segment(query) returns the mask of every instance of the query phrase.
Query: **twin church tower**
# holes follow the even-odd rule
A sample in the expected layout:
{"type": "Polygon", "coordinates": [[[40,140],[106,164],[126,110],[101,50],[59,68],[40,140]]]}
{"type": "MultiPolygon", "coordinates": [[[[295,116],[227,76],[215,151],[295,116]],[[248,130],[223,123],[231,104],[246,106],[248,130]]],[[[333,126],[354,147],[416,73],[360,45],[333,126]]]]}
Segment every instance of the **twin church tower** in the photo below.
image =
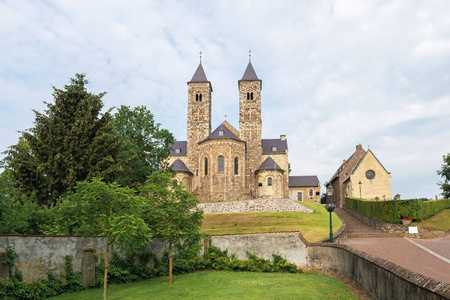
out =
{"type": "Polygon", "coordinates": [[[262,81],[258,78],[250,60],[242,78],[238,81],[239,93],[239,130],[235,129],[232,125],[225,121],[213,131],[211,127],[211,113],[213,88],[211,82],[207,78],[201,63],[188,83],[188,100],[187,141],[176,141],[172,146],[172,150],[169,157],[169,164],[176,173],[177,180],[185,185],[187,190],[194,193],[202,202],[209,201],[228,201],[245,200],[257,198],[289,198],[289,172],[287,140],[283,134],[278,139],[262,139],[261,99],[262,81]]]}

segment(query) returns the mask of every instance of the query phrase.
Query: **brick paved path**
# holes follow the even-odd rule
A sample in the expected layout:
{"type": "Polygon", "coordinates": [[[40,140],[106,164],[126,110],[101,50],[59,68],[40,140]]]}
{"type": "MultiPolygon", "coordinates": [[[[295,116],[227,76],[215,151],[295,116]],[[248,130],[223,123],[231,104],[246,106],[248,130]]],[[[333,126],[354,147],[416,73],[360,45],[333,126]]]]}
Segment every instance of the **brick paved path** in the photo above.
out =
{"type": "Polygon", "coordinates": [[[345,211],[337,208],[336,213],[346,224],[347,238],[344,242],[344,244],[394,263],[402,267],[437,280],[450,283],[450,263],[447,262],[450,257],[450,236],[443,238],[429,240],[417,239],[409,239],[423,246],[422,248],[402,237],[395,235],[385,233],[381,230],[378,230],[363,223],[345,211]],[[433,252],[447,259],[445,260],[441,259],[431,253],[433,252]]]}

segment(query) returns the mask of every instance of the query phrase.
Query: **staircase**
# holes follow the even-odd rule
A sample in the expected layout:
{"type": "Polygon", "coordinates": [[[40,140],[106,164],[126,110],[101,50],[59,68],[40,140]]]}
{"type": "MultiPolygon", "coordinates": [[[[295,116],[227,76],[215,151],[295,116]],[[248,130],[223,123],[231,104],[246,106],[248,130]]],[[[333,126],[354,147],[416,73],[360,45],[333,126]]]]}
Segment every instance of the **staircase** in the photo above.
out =
{"type": "Polygon", "coordinates": [[[335,211],[339,218],[345,222],[346,226],[346,238],[364,238],[385,237],[398,237],[398,235],[386,233],[383,230],[372,227],[364,223],[341,208],[336,208],[335,211]]]}

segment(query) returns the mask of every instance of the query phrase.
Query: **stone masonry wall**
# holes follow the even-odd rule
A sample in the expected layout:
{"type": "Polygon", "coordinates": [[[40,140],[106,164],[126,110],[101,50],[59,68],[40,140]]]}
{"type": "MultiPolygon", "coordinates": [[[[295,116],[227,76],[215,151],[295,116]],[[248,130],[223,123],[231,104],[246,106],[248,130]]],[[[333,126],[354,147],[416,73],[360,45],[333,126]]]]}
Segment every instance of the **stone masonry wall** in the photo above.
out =
{"type": "Polygon", "coordinates": [[[262,212],[271,212],[292,211],[310,213],[314,213],[314,210],[306,207],[298,203],[288,199],[257,199],[253,200],[249,200],[233,202],[202,203],[199,204],[198,207],[204,210],[205,214],[232,213],[262,212]]]}

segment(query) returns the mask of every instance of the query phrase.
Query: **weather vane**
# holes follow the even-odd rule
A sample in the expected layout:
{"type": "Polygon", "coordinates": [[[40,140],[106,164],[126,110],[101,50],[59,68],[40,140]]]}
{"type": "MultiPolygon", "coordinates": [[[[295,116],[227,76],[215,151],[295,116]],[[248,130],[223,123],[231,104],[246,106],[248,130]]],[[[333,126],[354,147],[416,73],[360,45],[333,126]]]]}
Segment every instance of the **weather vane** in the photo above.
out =
{"type": "Polygon", "coordinates": [[[251,52],[251,47],[249,44],[249,52],[248,50],[249,54],[249,62],[251,62],[251,54],[252,50],[251,52]]]}
{"type": "Polygon", "coordinates": [[[228,117],[226,113],[224,116],[226,121],[227,116],[228,117]]]}
{"type": "Polygon", "coordinates": [[[199,54],[200,58],[200,62],[201,64],[202,54],[202,49],[200,49],[199,54]]]}

